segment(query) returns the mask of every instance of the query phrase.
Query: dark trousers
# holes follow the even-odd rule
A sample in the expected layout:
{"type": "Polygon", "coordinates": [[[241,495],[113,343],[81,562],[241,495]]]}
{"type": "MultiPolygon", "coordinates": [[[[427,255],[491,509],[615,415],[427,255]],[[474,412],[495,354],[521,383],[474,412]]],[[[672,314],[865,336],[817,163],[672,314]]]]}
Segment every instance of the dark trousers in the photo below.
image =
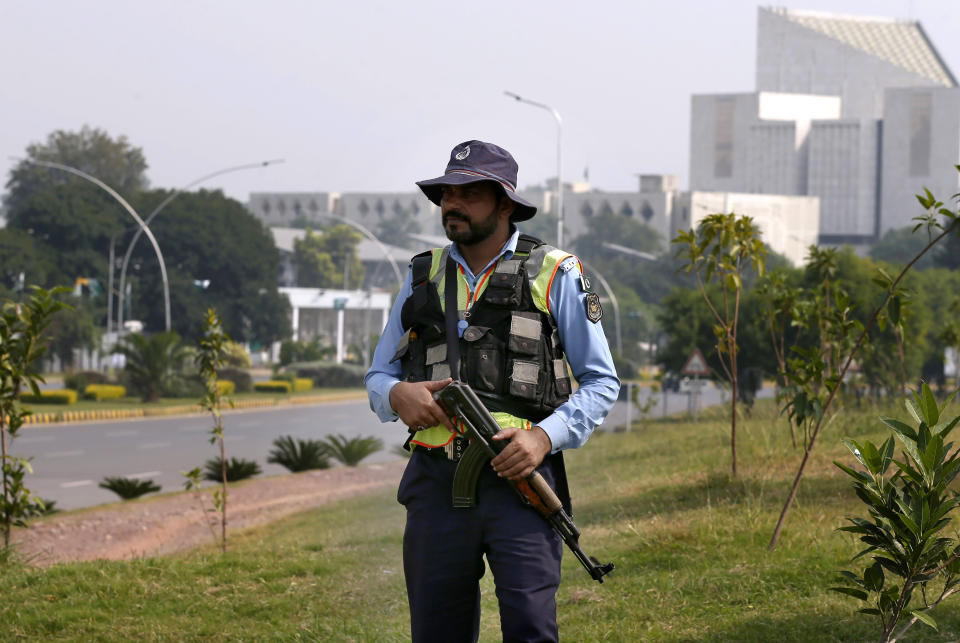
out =
{"type": "MultiPolygon", "coordinates": [[[[469,509],[454,509],[452,505],[452,481],[456,463],[415,451],[403,475],[398,492],[398,501],[408,509],[403,545],[404,567],[410,608],[412,640],[416,643],[427,642],[455,643],[477,641],[479,633],[480,605],[479,579],[484,575],[483,554],[493,574],[500,611],[501,629],[504,641],[558,641],[555,594],[560,582],[561,541],[546,522],[531,508],[522,504],[515,491],[489,467],[480,475],[477,487],[477,506],[469,509]]],[[[552,487],[555,482],[551,466],[546,462],[538,469],[552,487]]]]}

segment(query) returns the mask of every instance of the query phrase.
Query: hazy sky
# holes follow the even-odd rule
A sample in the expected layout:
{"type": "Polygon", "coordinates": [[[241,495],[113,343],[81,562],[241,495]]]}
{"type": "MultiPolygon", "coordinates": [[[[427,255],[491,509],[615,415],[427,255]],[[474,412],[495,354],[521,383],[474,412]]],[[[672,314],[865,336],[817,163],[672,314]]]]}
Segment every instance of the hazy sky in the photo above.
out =
{"type": "MultiPolygon", "coordinates": [[[[244,202],[253,191],[407,191],[416,180],[441,174],[452,145],[471,138],[489,139],[509,149],[519,160],[521,188],[556,175],[556,125],[548,112],[506,99],[504,89],[556,107],[563,117],[564,180],[579,180],[588,166],[590,182],[604,190],[635,190],[637,173],[675,173],[687,184],[690,94],[754,90],[757,2],[749,0],[688,0],[427,2],[247,0],[138,2],[89,0],[85,2],[0,0],[0,170],[6,183],[12,157],[56,129],[76,130],[86,123],[126,137],[145,152],[152,186],[177,187],[224,167],[282,157],[286,164],[223,176],[206,184],[244,202]]],[[[960,0],[805,0],[788,4],[790,8],[919,19],[955,75],[960,71],[960,0]]]]}

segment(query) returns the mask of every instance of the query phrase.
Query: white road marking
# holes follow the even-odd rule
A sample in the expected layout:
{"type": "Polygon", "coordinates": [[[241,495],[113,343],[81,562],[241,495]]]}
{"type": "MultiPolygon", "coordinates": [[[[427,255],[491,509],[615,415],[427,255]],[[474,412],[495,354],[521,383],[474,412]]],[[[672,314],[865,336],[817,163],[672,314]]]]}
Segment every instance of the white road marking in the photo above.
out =
{"type": "Polygon", "coordinates": [[[151,471],[147,472],[129,474],[124,477],[136,479],[145,478],[150,478],[155,477],[161,475],[161,472],[157,471],[151,471]]]}
{"type": "Polygon", "coordinates": [[[54,436],[34,436],[30,437],[20,437],[16,439],[16,444],[34,443],[49,442],[54,440],[54,436]]]}
{"type": "Polygon", "coordinates": [[[169,442],[153,442],[151,443],[145,443],[140,445],[139,444],[137,448],[142,450],[149,449],[169,447],[172,444],[169,442]]]}
{"type": "Polygon", "coordinates": [[[60,484],[60,488],[72,488],[92,485],[94,481],[88,480],[80,480],[60,484]]]}
{"type": "Polygon", "coordinates": [[[85,454],[83,450],[71,450],[69,451],[50,452],[44,454],[44,457],[52,458],[63,457],[73,457],[85,454]]]}
{"type": "Polygon", "coordinates": [[[135,430],[123,430],[119,431],[116,431],[104,433],[105,437],[130,437],[139,435],[139,431],[135,430]]]}

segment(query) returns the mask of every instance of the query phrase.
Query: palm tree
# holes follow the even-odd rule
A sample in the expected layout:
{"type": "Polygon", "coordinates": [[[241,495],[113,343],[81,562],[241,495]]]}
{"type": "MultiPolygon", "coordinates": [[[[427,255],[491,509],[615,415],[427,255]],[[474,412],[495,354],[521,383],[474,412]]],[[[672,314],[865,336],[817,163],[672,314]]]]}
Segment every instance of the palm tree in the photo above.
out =
{"type": "Polygon", "coordinates": [[[123,354],[126,358],[125,370],[134,389],[141,394],[143,401],[150,402],[158,400],[162,391],[168,386],[186,356],[185,347],[175,331],[153,334],[149,339],[138,333],[127,335],[121,338],[115,348],[116,352],[123,354]]]}

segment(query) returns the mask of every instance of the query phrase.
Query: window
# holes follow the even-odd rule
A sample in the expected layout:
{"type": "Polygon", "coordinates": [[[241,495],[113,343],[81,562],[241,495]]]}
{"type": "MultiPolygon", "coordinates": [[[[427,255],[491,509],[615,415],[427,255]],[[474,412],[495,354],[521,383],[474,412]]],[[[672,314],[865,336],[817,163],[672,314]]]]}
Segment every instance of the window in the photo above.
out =
{"type": "Polygon", "coordinates": [[[649,222],[655,214],[653,209],[647,201],[644,201],[641,208],[641,215],[646,222],[649,222]]]}
{"type": "Polygon", "coordinates": [[[910,176],[928,176],[930,172],[931,138],[931,122],[932,102],[930,93],[916,93],[911,96],[910,107],[910,176]]]}
{"type": "Polygon", "coordinates": [[[715,145],[714,178],[728,178],[733,176],[733,149],[734,127],[734,114],[735,102],[733,98],[720,98],[715,101],[715,145]]]}

